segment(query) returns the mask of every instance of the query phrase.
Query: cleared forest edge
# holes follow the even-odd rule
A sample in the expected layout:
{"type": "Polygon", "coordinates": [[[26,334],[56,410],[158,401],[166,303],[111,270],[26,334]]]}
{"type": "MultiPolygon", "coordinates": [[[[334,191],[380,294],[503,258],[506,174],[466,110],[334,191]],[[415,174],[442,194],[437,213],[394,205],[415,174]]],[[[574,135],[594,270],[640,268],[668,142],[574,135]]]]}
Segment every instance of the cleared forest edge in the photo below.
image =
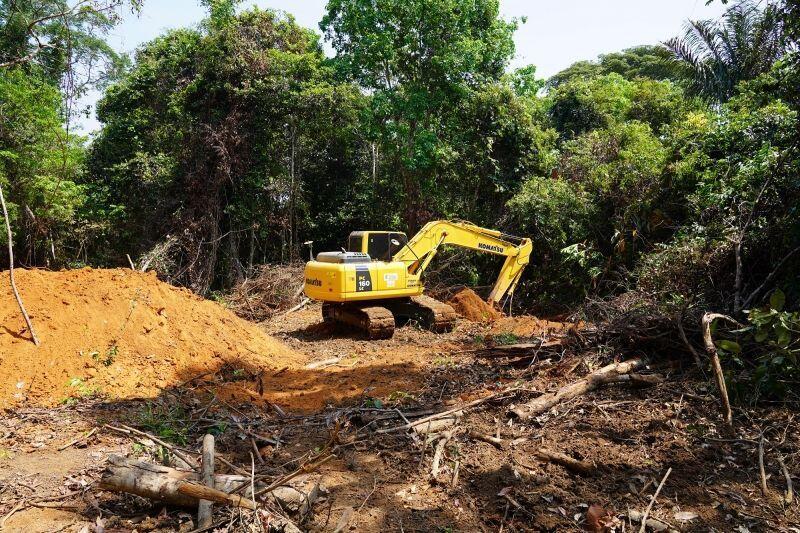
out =
{"type": "Polygon", "coordinates": [[[221,305],[159,281],[155,274],[122,269],[84,269],[70,271],[18,270],[19,287],[42,342],[38,349],[29,339],[9,288],[4,285],[0,292],[0,408],[22,405],[50,406],[75,398],[100,394],[112,399],[156,396],[164,390],[204,373],[214,373],[224,366],[256,373],[270,373],[285,367],[301,367],[304,358],[279,341],[266,334],[255,325],[239,318],[221,305]]]}

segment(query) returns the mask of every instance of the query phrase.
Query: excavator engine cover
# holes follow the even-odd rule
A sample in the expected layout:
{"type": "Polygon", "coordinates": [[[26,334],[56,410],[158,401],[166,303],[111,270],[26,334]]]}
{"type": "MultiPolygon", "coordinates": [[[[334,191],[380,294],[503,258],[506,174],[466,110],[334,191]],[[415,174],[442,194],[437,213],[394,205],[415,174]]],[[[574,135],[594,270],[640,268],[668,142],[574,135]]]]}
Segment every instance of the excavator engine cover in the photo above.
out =
{"type": "Polygon", "coordinates": [[[372,260],[369,255],[361,252],[351,252],[322,252],[318,254],[316,260],[320,262],[339,264],[364,263],[368,263],[372,260]]]}
{"type": "MultiPolygon", "coordinates": [[[[343,302],[417,296],[421,294],[423,289],[421,284],[408,284],[405,263],[364,260],[355,260],[351,252],[326,252],[324,257],[317,256],[317,260],[308,262],[305,267],[305,294],[313,299],[331,302],[343,302]]],[[[366,253],[360,255],[369,257],[366,253]]]]}

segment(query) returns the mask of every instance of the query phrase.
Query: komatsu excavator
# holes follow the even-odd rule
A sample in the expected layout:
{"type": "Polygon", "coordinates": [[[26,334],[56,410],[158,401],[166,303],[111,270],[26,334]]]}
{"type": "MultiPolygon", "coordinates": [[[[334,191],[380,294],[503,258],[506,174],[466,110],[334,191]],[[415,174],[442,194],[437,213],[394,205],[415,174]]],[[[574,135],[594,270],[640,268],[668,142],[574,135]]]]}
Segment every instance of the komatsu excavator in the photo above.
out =
{"type": "Polygon", "coordinates": [[[306,264],[304,291],[309,298],[323,302],[322,312],[325,322],[340,322],[363,330],[370,339],[383,339],[392,337],[396,324],[412,320],[435,332],[449,332],[455,325],[456,314],[451,306],[424,295],[423,274],[441,246],[451,245],[507,257],[488,299],[489,304],[496,305],[504,296],[512,294],[529,260],[532,248],[531,239],[517,237],[462,221],[434,221],[428,223],[409,241],[405,233],[388,231],[354,231],[349,236],[347,249],[339,252],[322,252],[306,264]]]}

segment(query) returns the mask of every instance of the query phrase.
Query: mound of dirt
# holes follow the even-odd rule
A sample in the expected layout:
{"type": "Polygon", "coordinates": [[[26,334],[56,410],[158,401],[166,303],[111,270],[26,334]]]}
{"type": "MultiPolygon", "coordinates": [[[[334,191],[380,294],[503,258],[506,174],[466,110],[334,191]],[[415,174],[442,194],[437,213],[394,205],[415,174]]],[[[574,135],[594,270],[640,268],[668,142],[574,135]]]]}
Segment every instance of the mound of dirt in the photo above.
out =
{"type": "Polygon", "coordinates": [[[465,287],[459,291],[447,301],[461,317],[473,322],[492,322],[502,317],[502,313],[484,300],[472,290],[465,287]]]}
{"type": "Polygon", "coordinates": [[[17,284],[42,344],[38,348],[31,342],[7,281],[0,282],[0,408],[22,405],[54,405],[67,398],[101,393],[112,399],[151,397],[158,395],[160,391],[207,372],[215,372],[225,365],[269,372],[279,368],[302,366],[303,357],[215,302],[205,300],[184,289],[175,288],[158,280],[155,274],[120,269],[108,270],[86,268],[68,271],[17,270],[17,284]]]}

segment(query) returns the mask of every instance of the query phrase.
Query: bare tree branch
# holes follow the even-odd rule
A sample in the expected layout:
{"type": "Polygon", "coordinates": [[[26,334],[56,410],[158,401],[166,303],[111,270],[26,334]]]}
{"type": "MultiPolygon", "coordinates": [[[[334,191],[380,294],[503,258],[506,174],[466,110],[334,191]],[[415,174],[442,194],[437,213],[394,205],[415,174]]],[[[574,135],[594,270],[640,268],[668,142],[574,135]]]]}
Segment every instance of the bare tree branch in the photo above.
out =
{"type": "Polygon", "coordinates": [[[701,321],[704,340],[706,350],[712,362],[712,366],[715,375],[715,379],[720,395],[723,407],[723,414],[727,425],[732,428],[732,411],[722,368],[718,352],[712,338],[711,331],[711,325],[715,319],[720,319],[725,320],[738,326],[743,327],[738,321],[726,315],[715,313],[705,313],[701,321]]]}

